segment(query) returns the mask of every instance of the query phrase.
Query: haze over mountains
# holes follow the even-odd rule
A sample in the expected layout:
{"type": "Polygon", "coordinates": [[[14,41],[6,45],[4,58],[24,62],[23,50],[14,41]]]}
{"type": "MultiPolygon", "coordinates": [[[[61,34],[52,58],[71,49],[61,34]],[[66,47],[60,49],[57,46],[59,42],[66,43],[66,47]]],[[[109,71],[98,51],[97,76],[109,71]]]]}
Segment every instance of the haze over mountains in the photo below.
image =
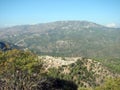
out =
{"type": "Polygon", "coordinates": [[[8,41],[9,42],[13,43],[18,46],[23,46],[21,47],[27,48],[38,54],[57,56],[83,56],[91,58],[119,58],[120,56],[120,29],[118,28],[109,28],[92,22],[84,21],[55,21],[57,22],[44,23],[33,25],[26,25],[16,26],[8,28],[1,29],[0,32],[0,40],[8,41]]]}

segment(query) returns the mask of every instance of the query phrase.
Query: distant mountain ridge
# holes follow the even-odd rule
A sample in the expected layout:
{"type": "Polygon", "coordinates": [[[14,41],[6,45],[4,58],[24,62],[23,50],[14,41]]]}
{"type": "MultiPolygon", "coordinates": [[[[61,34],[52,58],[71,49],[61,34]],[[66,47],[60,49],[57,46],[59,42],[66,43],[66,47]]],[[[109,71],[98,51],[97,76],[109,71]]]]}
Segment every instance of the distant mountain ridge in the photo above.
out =
{"type": "Polygon", "coordinates": [[[24,47],[29,49],[38,54],[46,55],[59,56],[84,56],[90,58],[118,58],[120,57],[119,52],[120,54],[120,29],[118,28],[109,28],[92,22],[84,21],[55,21],[57,22],[44,23],[33,25],[26,25],[16,26],[8,28],[1,29],[0,32],[0,40],[2,40],[10,42],[15,44],[15,45],[24,47]]]}

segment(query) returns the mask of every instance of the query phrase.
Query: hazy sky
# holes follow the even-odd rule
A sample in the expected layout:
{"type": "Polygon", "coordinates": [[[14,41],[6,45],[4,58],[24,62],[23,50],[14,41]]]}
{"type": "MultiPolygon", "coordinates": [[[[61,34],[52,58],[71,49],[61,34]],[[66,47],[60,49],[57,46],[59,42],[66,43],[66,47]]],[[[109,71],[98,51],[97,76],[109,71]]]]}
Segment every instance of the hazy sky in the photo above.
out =
{"type": "Polygon", "coordinates": [[[13,25],[30,24],[34,24],[38,23],[55,21],[64,20],[83,20],[90,21],[105,25],[106,24],[112,24],[117,23],[115,24],[120,24],[120,0],[0,0],[0,27],[13,26],[13,25]]]}

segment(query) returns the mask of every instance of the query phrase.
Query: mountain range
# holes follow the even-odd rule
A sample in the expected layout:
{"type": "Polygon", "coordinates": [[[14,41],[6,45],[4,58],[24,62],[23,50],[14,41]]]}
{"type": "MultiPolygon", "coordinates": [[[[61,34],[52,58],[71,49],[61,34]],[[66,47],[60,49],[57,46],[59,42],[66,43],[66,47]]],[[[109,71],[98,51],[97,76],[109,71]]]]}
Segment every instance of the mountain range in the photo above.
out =
{"type": "Polygon", "coordinates": [[[120,28],[109,28],[92,22],[84,21],[55,21],[57,22],[44,23],[33,25],[23,25],[0,29],[0,40],[5,41],[7,41],[13,43],[18,46],[30,49],[30,50],[39,55],[43,55],[62,56],[82,56],[90,58],[108,58],[106,59],[113,58],[120,58],[120,28]]]}
{"type": "Polygon", "coordinates": [[[11,90],[16,89],[16,90],[20,89],[31,90],[48,90],[46,89],[55,90],[98,90],[106,90],[113,89],[117,90],[120,88],[119,84],[120,78],[120,28],[109,28],[92,22],[84,21],[55,21],[57,22],[44,23],[33,25],[23,25],[5,28],[0,30],[0,90],[6,89],[7,88],[11,90]]]}

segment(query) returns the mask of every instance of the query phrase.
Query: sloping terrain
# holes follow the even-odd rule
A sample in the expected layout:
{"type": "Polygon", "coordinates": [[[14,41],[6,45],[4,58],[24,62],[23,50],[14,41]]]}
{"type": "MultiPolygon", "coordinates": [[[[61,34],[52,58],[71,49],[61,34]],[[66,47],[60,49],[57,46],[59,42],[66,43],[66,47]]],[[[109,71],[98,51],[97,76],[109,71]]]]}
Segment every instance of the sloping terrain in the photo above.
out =
{"type": "Polygon", "coordinates": [[[2,41],[0,41],[0,49],[1,51],[5,51],[15,49],[23,49],[23,48],[13,44],[8,42],[2,41]]]}
{"type": "Polygon", "coordinates": [[[95,61],[94,60],[80,57],[65,57],[63,58],[59,57],[43,56],[39,56],[39,59],[44,61],[45,63],[44,62],[45,71],[48,72],[48,75],[55,78],[59,78],[72,81],[76,83],[79,87],[94,87],[98,85],[100,85],[104,82],[105,78],[116,77],[120,77],[120,75],[119,74],[110,72],[108,69],[99,62],[95,61]]]}
{"type": "Polygon", "coordinates": [[[3,52],[4,51],[0,51],[0,90],[14,90],[12,89],[19,90],[43,90],[46,88],[50,88],[50,90],[54,90],[52,88],[55,90],[59,89],[62,90],[73,90],[78,88],[78,90],[84,90],[79,88],[92,88],[87,90],[95,90],[93,89],[97,87],[95,86],[103,85],[104,82],[106,78],[113,78],[113,80],[111,80],[116,82],[111,82],[113,86],[109,85],[111,88],[119,88],[119,79],[120,75],[115,73],[110,72],[108,69],[99,62],[95,61],[94,60],[81,57],[60,57],[42,56],[38,56],[28,51],[13,49],[14,50],[10,50],[3,52]],[[114,79],[115,77],[115,81],[114,79]],[[116,81],[117,79],[117,83],[116,81]]]}
{"type": "Polygon", "coordinates": [[[34,25],[28,25],[16,26],[8,28],[2,29],[0,31],[0,40],[8,41],[15,44],[15,45],[22,46],[31,50],[35,53],[44,55],[61,56],[82,56],[92,58],[108,58],[106,59],[113,58],[120,58],[120,54],[119,56],[120,50],[120,29],[118,28],[108,28],[101,25],[99,25],[95,23],[84,21],[56,21],[58,22],[45,23],[34,25]]]}
{"type": "MultiPolygon", "coordinates": [[[[15,87],[15,83],[17,86],[16,88],[24,87],[22,88],[32,88],[32,86],[36,85],[35,88],[38,84],[38,81],[40,86],[44,84],[40,81],[42,76],[43,77],[48,77],[53,78],[53,82],[60,79],[61,80],[71,81],[80,88],[83,87],[88,87],[93,88],[102,84],[107,77],[112,77],[113,79],[117,77],[119,78],[120,66],[120,29],[118,28],[108,28],[101,25],[99,25],[95,23],[84,21],[56,21],[58,22],[45,23],[34,25],[25,25],[17,26],[1,29],[0,30],[0,83],[3,83],[2,87],[7,86],[12,88],[11,90],[15,87]],[[20,51],[15,49],[20,49],[18,48],[23,49],[20,51]],[[28,49],[32,52],[29,52],[25,49],[28,49]],[[87,59],[89,58],[96,58],[94,59],[87,59]],[[15,82],[16,78],[18,80],[15,82]],[[36,56],[39,55],[38,57],[36,56]]],[[[119,86],[118,80],[119,82],[119,79],[115,80],[119,86]]],[[[46,79],[42,79],[44,80],[48,84],[46,79]]],[[[49,78],[48,81],[49,83],[49,78]]],[[[107,85],[110,86],[112,85],[107,85]]]]}

